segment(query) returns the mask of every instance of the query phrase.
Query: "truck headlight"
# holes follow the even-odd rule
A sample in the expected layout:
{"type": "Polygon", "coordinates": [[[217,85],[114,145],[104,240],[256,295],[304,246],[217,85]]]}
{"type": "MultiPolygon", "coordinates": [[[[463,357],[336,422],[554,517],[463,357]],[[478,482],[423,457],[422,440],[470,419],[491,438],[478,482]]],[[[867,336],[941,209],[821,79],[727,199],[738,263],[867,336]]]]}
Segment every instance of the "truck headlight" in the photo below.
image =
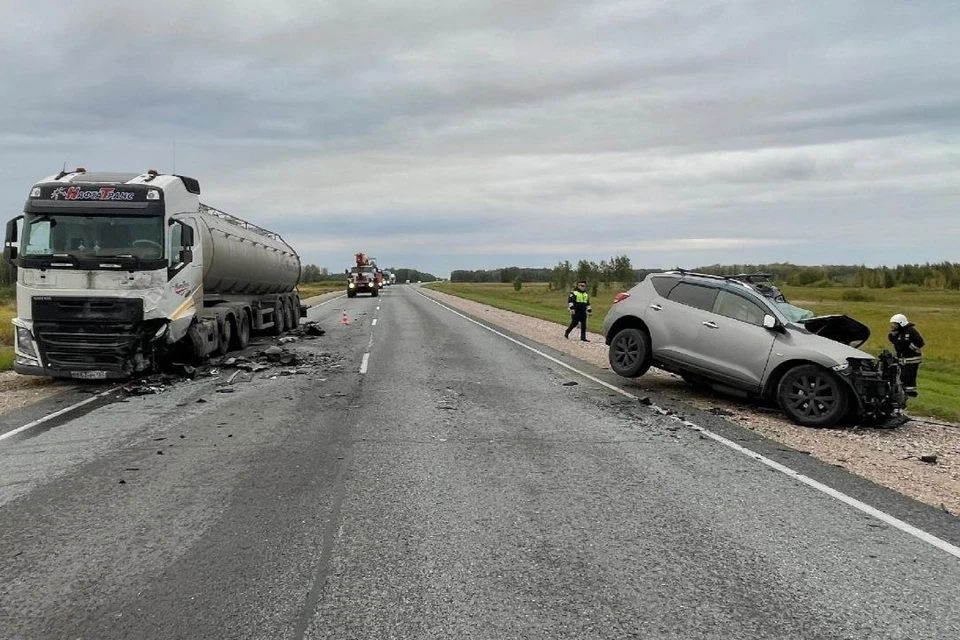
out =
{"type": "Polygon", "coordinates": [[[38,357],[32,334],[29,329],[20,326],[16,326],[16,350],[22,354],[34,358],[38,357]]]}
{"type": "Polygon", "coordinates": [[[354,288],[355,286],[356,285],[352,282],[348,284],[348,288],[354,288]]]}

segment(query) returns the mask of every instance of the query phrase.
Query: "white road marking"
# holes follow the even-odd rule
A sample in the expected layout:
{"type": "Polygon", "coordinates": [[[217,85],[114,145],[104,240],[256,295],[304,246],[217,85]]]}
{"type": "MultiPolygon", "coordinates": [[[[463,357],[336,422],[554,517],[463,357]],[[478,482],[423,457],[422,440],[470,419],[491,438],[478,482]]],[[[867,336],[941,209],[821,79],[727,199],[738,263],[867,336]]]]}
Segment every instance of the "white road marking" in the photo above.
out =
{"type": "Polygon", "coordinates": [[[379,311],[381,308],[380,306],[377,306],[376,309],[377,310],[379,311]]]}
{"type": "Polygon", "coordinates": [[[377,324],[377,320],[376,318],[372,320],[372,326],[376,326],[377,324]]]}
{"type": "MultiPolygon", "coordinates": [[[[955,557],[960,559],[960,548],[948,542],[861,501],[800,473],[792,468],[788,467],[682,418],[675,416],[668,417],[727,447],[759,462],[870,516],[874,517],[884,523],[933,546],[955,557]]],[[[462,318],[583,377],[623,396],[633,399],[637,396],[580,370],[469,317],[452,308],[417,291],[418,295],[462,318]]],[[[655,405],[649,407],[662,415],[668,415],[666,410],[655,405]]]]}
{"type": "Polygon", "coordinates": [[[364,374],[367,372],[368,368],[370,354],[369,352],[363,354],[361,363],[359,371],[360,374],[364,374]]]}
{"type": "Polygon", "coordinates": [[[0,441],[14,436],[24,431],[28,430],[81,407],[96,401],[117,391],[122,387],[118,386],[105,391],[73,404],[5,433],[0,434],[0,441]]]}

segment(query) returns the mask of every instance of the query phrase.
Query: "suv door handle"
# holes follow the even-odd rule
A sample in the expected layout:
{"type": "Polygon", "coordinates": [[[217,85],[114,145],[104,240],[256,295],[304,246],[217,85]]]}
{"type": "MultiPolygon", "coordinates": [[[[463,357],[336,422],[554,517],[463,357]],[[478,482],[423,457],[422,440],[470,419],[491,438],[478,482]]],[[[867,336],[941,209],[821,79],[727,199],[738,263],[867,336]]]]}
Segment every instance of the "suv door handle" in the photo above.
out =
{"type": "Polygon", "coordinates": [[[701,323],[707,327],[713,329],[718,329],[719,327],[717,324],[711,321],[705,321],[701,323]]]}
{"type": "Polygon", "coordinates": [[[651,303],[650,308],[657,311],[662,311],[662,306],[661,306],[657,304],[652,304],[651,303]]]}

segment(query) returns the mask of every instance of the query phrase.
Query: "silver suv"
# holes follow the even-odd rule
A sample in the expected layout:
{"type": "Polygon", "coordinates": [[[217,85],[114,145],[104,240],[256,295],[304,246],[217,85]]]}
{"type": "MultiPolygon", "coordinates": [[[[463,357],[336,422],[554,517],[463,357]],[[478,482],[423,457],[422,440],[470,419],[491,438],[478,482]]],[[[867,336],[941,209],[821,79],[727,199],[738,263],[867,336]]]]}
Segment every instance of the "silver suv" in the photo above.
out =
{"type": "Polygon", "coordinates": [[[886,420],[906,406],[897,360],[886,351],[877,358],[857,348],[871,336],[868,327],[846,315],[815,316],[812,312],[789,304],[767,275],[716,276],[679,270],[650,275],[626,293],[619,294],[604,321],[603,331],[613,372],[631,379],[643,375],[652,366],[680,375],[688,382],[742,395],[775,400],[792,421],[808,427],[832,427],[852,414],[866,421],[886,420]]]}

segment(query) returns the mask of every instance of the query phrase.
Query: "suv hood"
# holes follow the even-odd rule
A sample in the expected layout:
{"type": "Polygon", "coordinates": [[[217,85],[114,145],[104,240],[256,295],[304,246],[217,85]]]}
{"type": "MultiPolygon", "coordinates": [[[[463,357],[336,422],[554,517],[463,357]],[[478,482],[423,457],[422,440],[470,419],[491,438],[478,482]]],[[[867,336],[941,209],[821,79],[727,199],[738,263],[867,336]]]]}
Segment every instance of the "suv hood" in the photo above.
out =
{"type": "Polygon", "coordinates": [[[795,322],[799,325],[816,335],[857,348],[864,344],[871,337],[870,329],[862,323],[846,315],[829,315],[814,317],[795,322]]]}

